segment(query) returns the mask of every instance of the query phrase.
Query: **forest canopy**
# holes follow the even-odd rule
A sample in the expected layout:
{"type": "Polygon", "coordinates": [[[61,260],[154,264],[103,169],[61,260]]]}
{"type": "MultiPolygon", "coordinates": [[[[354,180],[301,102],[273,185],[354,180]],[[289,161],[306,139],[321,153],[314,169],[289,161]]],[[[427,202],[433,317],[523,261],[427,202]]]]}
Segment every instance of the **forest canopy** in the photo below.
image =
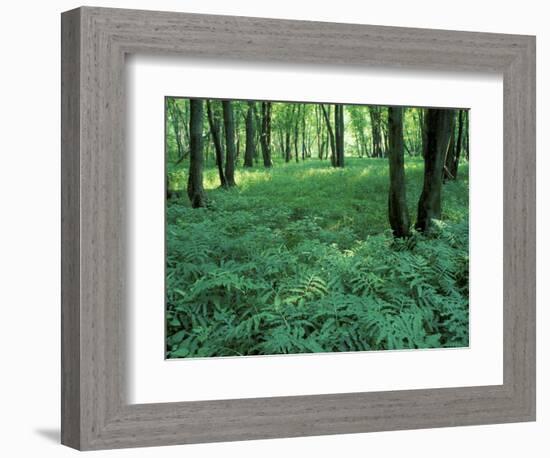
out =
{"type": "Polygon", "coordinates": [[[468,196],[469,110],[455,109],[176,98],[165,98],[166,145],[166,354],[168,358],[458,347],[468,345],[469,299],[468,196]]]}

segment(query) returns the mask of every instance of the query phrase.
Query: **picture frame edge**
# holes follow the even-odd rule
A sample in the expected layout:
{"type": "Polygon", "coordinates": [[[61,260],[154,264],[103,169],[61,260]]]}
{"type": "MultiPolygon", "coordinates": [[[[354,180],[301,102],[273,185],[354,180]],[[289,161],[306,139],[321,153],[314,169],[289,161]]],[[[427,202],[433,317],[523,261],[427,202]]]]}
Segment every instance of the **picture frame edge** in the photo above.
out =
{"type": "MultiPolygon", "coordinates": [[[[251,430],[245,417],[254,418],[254,409],[259,409],[265,421],[270,404],[278,403],[277,416],[294,402],[283,398],[265,398],[258,400],[205,401],[185,403],[195,415],[201,411],[205,422],[194,426],[187,422],[183,404],[127,406],[125,402],[125,367],[121,350],[124,346],[124,286],[115,280],[124,277],[126,246],[119,229],[125,227],[124,198],[124,138],[116,129],[124,129],[124,106],[120,103],[124,98],[124,56],[141,48],[155,53],[155,45],[148,45],[147,40],[154,41],[154,15],[184,24],[190,14],[89,7],[82,7],[62,14],[61,42],[62,108],[61,144],[62,172],[62,295],[61,308],[62,330],[62,358],[61,379],[62,409],[61,440],[63,444],[80,450],[328,434],[332,434],[459,425],[531,421],[536,418],[535,295],[535,145],[536,38],[532,36],[429,30],[429,36],[471,37],[471,41],[504,42],[496,59],[486,65],[501,69],[505,76],[505,130],[505,182],[514,198],[505,202],[505,251],[518,250],[506,272],[519,282],[521,291],[513,291],[513,285],[505,283],[505,374],[503,387],[467,387],[456,389],[410,390],[402,392],[356,393],[293,397],[335,409],[341,404],[351,410],[358,399],[378,397],[407,405],[399,396],[418,397],[417,416],[405,424],[388,415],[388,423],[373,423],[358,411],[353,418],[335,421],[331,429],[329,418],[321,429],[312,419],[314,404],[305,407],[308,417],[293,411],[293,421],[286,420],[277,430],[251,430]],[[439,419],[428,400],[432,394],[442,406],[460,402],[460,395],[471,394],[471,408],[482,405],[480,398],[489,394],[497,405],[493,411],[462,413],[460,418],[439,419]],[[220,425],[216,434],[207,435],[196,429],[210,422],[228,419],[219,412],[223,408],[240,409],[244,412],[239,426],[220,425]],[[153,33],[140,38],[140,18],[153,33]],[[165,426],[166,432],[153,434],[152,424],[165,426]],[[506,228],[519,218],[525,219],[510,232],[506,228]],[[117,194],[106,200],[105,187],[117,194]],[[111,311],[107,304],[116,304],[111,311]]],[[[299,21],[192,14],[194,23],[205,17],[210,29],[217,18],[221,23],[247,21],[283,22],[290,27],[299,21]]],[[[379,30],[407,33],[428,33],[425,29],[398,28],[339,23],[335,29],[352,28],[374,34],[379,30]]],[[[167,51],[179,45],[163,34],[167,51]]],[[[396,64],[400,53],[392,47],[392,64],[396,64]]],[[[427,58],[434,69],[440,66],[427,58]]],[[[491,45],[483,53],[491,54],[491,45]]]]}

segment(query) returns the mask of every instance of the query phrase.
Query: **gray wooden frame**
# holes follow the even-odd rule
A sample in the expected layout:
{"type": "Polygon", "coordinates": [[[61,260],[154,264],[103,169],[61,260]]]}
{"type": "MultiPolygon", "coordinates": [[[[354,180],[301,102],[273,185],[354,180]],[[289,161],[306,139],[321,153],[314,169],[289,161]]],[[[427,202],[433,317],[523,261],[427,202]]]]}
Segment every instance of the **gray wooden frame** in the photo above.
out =
{"type": "Polygon", "coordinates": [[[84,7],[62,13],[62,443],[81,450],[346,433],[526,421],[535,420],[535,37],[526,36],[419,29],[84,7]],[[504,81],[504,385],[471,387],[135,405],[127,404],[125,393],[125,288],[126,262],[125,111],[124,60],[127,53],[148,53],[300,63],[387,66],[455,71],[502,72],[504,81]]]}

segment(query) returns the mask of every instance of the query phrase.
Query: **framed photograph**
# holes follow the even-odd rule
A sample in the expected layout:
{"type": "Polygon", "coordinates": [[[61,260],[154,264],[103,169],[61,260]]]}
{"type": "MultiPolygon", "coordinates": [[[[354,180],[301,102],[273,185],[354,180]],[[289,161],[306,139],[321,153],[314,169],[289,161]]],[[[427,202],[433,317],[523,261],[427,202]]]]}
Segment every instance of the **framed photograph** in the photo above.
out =
{"type": "Polygon", "coordinates": [[[530,421],[535,417],[535,37],[526,36],[83,7],[62,14],[62,444],[84,450],[530,421]]]}

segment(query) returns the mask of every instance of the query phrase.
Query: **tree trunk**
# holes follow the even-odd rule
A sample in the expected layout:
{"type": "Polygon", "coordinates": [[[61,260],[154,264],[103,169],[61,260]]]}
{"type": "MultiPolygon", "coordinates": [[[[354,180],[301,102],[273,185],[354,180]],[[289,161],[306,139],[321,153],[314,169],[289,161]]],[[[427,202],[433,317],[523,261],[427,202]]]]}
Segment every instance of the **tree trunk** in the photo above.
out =
{"type": "Polygon", "coordinates": [[[331,162],[333,166],[336,166],[336,146],[335,135],[331,125],[330,118],[330,112],[326,111],[324,104],[321,105],[321,106],[325,120],[329,136],[329,140],[331,152],[331,162]]]}
{"type": "Polygon", "coordinates": [[[183,117],[180,109],[177,104],[177,100],[168,98],[167,101],[167,108],[170,115],[171,122],[175,137],[177,150],[177,154],[176,163],[182,162],[185,156],[185,152],[184,147],[182,140],[182,127],[180,123],[183,117]]]}
{"type": "Polygon", "coordinates": [[[207,112],[209,124],[215,149],[216,157],[216,163],[220,180],[220,186],[226,189],[227,183],[223,167],[224,163],[224,155],[222,143],[220,133],[220,124],[217,118],[216,119],[213,113],[210,100],[207,100],[206,104],[207,106],[207,112]]]}
{"type": "Polygon", "coordinates": [[[298,146],[299,142],[299,131],[300,117],[301,109],[302,105],[297,105],[297,110],[294,121],[294,144],[295,160],[297,164],[299,161],[299,150],[298,146]]]}
{"type": "Polygon", "coordinates": [[[388,107],[388,114],[389,146],[388,152],[389,166],[390,184],[388,200],[388,209],[389,221],[395,237],[403,238],[410,236],[410,220],[407,206],[405,177],[404,160],[403,117],[403,109],[399,107],[388,107]]]}
{"type": "Polygon", "coordinates": [[[419,118],[420,122],[421,136],[422,157],[423,155],[423,158],[426,150],[428,140],[427,139],[427,130],[426,121],[427,109],[425,109],[419,108],[419,114],[422,114],[419,118]]]}
{"type": "Polygon", "coordinates": [[[289,162],[291,158],[291,141],[290,134],[288,130],[286,130],[284,134],[284,146],[285,162],[289,162]]]}
{"type": "Polygon", "coordinates": [[[383,156],[382,144],[381,123],[381,107],[369,107],[369,112],[371,120],[372,142],[372,146],[373,150],[372,155],[379,158],[383,156]]]}
{"type": "Polygon", "coordinates": [[[308,155],[308,148],[306,134],[306,111],[304,106],[303,115],[301,120],[302,148],[302,160],[303,162],[308,155]]]}
{"type": "Polygon", "coordinates": [[[440,109],[427,109],[425,116],[426,140],[424,154],[424,180],[423,189],[418,204],[418,212],[416,226],[417,230],[424,232],[429,232],[432,224],[432,219],[441,219],[441,200],[442,176],[445,153],[449,145],[451,134],[452,121],[454,112],[452,110],[440,109]]]}
{"type": "Polygon", "coordinates": [[[336,167],[344,167],[344,109],[343,105],[335,105],[335,145],[336,147],[335,164],[336,167]]]}
{"type": "Polygon", "coordinates": [[[456,153],[455,134],[455,127],[456,113],[457,112],[453,111],[452,119],[451,134],[448,148],[446,154],[444,163],[443,176],[443,182],[454,179],[452,172],[453,165],[456,153]]]}
{"type": "Polygon", "coordinates": [[[315,105],[316,136],[317,144],[317,151],[318,157],[321,161],[323,159],[324,147],[324,142],[322,122],[322,117],[321,110],[319,105],[315,105]]]}
{"type": "Polygon", "coordinates": [[[463,147],[464,155],[467,160],[469,160],[469,112],[468,110],[464,110],[464,122],[463,127],[464,131],[463,140],[463,147]]]}
{"type": "Polygon", "coordinates": [[[232,105],[231,101],[222,101],[224,123],[225,129],[226,151],[225,176],[228,187],[236,186],[234,175],[235,163],[235,125],[232,105]]]}
{"type": "Polygon", "coordinates": [[[203,100],[199,99],[190,99],[191,108],[190,113],[190,161],[188,182],[187,191],[191,204],[192,208],[204,207],[206,204],[206,197],[203,186],[203,104],[203,100]]]}
{"type": "Polygon", "coordinates": [[[246,119],[246,141],[244,163],[244,167],[253,167],[253,161],[255,154],[255,136],[254,113],[254,102],[248,102],[248,107],[246,119]]]}
{"type": "Polygon", "coordinates": [[[450,171],[452,176],[455,181],[458,175],[458,166],[462,149],[463,138],[464,130],[464,110],[460,110],[458,116],[458,129],[456,147],[455,154],[451,166],[450,171]]]}
{"type": "Polygon", "coordinates": [[[272,106],[271,102],[262,102],[262,112],[261,135],[260,140],[262,152],[264,167],[269,168],[272,166],[271,151],[271,118],[272,106]]]}

